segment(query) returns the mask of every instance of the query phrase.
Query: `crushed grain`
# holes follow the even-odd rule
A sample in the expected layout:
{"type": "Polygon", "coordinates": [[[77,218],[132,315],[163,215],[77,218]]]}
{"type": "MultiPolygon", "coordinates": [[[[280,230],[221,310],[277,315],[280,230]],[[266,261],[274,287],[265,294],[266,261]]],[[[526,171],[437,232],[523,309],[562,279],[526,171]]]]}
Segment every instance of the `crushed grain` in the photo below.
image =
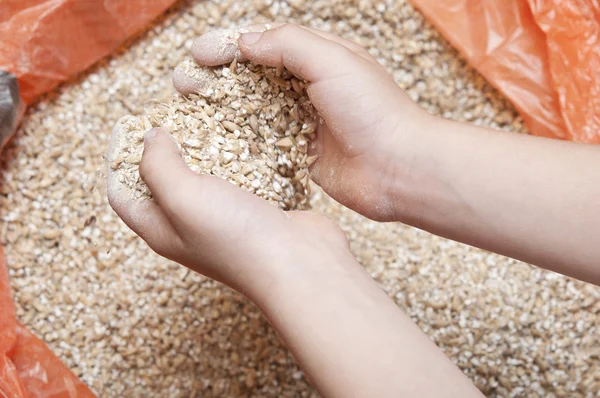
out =
{"type": "Polygon", "coordinates": [[[153,103],[146,108],[146,114],[139,117],[127,116],[117,122],[118,140],[113,152],[109,158],[109,166],[119,176],[115,181],[128,188],[133,198],[138,200],[151,198],[151,193],[139,175],[139,164],[142,158],[144,133],[153,127],[162,127],[168,130],[181,148],[183,159],[194,172],[218,176],[287,210],[308,209],[310,189],[307,180],[294,177],[308,173],[308,149],[307,142],[313,139],[317,124],[316,112],[306,94],[303,83],[295,80],[289,72],[247,63],[238,64],[234,73],[229,66],[213,67],[200,67],[190,60],[186,60],[177,68],[198,83],[199,91],[186,97],[177,94],[164,102],[153,103]],[[293,87],[294,83],[299,88],[300,94],[293,87]]]}
{"type": "MultiPolygon", "coordinates": [[[[0,199],[1,230],[19,320],[47,342],[51,349],[101,397],[310,397],[317,396],[271,327],[241,295],[157,256],[124,225],[110,209],[98,170],[102,170],[111,127],[123,115],[144,113],[143,103],[173,95],[170,72],[188,56],[194,37],[211,30],[285,19],[338,34],[361,44],[385,66],[404,90],[425,109],[439,116],[517,132],[526,131],[515,110],[466,64],[406,0],[294,0],[206,1],[184,0],[138,41],[31,107],[15,140],[5,152],[0,199]],[[95,224],[83,227],[90,214],[97,217],[95,224]]],[[[353,253],[382,287],[476,384],[489,397],[596,397],[600,388],[600,289],[559,275],[398,224],[376,224],[344,208],[315,189],[312,208],[336,221],[347,233],[353,253]]]]}

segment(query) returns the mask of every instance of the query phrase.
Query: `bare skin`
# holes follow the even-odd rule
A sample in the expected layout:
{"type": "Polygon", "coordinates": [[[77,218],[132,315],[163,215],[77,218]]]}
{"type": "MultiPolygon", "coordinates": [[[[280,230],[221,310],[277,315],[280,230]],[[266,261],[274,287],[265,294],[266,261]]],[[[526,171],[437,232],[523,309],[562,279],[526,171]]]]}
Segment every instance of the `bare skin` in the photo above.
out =
{"type": "MultiPolygon", "coordinates": [[[[311,178],[339,202],[376,221],[401,221],[452,239],[519,259],[600,285],[600,247],[597,243],[600,218],[595,199],[600,196],[600,184],[595,183],[600,165],[600,148],[493,131],[435,118],[410,101],[386,72],[364,49],[337,36],[293,25],[274,24],[264,33],[266,26],[250,26],[237,43],[242,57],[256,63],[284,67],[310,82],[308,92],[322,119],[313,151],[320,156],[311,171],[311,178]]],[[[241,291],[260,308],[277,329],[317,389],[325,396],[480,397],[475,387],[378,287],[350,254],[344,234],[325,218],[309,213],[285,213],[230,184],[213,177],[195,175],[184,165],[170,136],[159,128],[147,134],[140,172],[157,201],[140,204],[129,201],[117,184],[109,184],[109,199],[115,210],[156,252],[241,291]]],[[[213,52],[219,32],[199,37],[192,51],[198,64],[215,65],[231,62],[236,52],[213,52]]]]}

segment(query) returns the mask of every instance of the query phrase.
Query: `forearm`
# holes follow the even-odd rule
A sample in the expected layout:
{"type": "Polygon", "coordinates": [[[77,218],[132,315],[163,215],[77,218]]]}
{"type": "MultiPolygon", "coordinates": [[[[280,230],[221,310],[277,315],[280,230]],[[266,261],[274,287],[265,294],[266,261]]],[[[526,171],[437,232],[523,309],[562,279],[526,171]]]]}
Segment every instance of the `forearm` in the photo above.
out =
{"type": "Polygon", "coordinates": [[[327,256],[319,260],[302,264],[285,264],[285,273],[280,276],[271,289],[255,301],[278,331],[312,382],[323,395],[332,397],[369,396],[377,397],[398,396],[407,397],[480,396],[478,391],[462,373],[400,309],[396,306],[352,257],[348,253],[344,258],[327,256]]]}
{"type": "Polygon", "coordinates": [[[439,235],[521,260],[600,285],[600,208],[597,201],[600,196],[600,148],[486,129],[438,119],[415,147],[417,153],[411,154],[412,162],[410,177],[398,184],[394,194],[405,205],[398,207],[397,219],[439,235]]]}

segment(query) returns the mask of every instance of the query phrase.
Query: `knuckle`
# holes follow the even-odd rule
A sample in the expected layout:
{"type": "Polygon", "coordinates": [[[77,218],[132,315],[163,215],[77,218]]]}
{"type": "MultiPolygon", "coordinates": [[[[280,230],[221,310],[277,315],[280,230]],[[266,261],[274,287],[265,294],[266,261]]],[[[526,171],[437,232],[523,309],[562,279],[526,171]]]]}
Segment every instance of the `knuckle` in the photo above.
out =
{"type": "Polygon", "coordinates": [[[280,39],[285,40],[290,39],[297,35],[302,28],[298,25],[293,23],[287,23],[274,30],[279,37],[280,39]]]}
{"type": "Polygon", "coordinates": [[[345,46],[336,44],[337,45],[331,46],[331,53],[332,57],[339,59],[342,58],[351,58],[354,54],[351,50],[346,47],[345,46]]]}

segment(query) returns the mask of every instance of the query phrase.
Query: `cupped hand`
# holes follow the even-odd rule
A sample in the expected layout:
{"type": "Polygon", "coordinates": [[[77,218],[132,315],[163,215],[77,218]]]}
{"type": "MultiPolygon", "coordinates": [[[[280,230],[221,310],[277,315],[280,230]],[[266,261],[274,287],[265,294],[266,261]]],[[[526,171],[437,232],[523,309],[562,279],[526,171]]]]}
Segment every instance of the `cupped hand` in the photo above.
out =
{"type": "MultiPolygon", "coordinates": [[[[292,73],[308,82],[308,95],[322,118],[311,151],[319,157],[311,169],[311,177],[330,195],[343,204],[372,219],[391,222],[398,205],[392,193],[395,184],[410,172],[410,159],[398,160],[399,147],[412,145],[431,117],[408,98],[382,66],[363,48],[355,43],[328,33],[292,24],[265,24],[235,30],[212,31],[197,39],[192,48],[192,54],[198,65],[213,66],[229,63],[235,58],[274,67],[284,66],[292,73]],[[236,33],[242,36],[235,42],[236,33]]],[[[176,88],[188,92],[193,84],[177,70],[173,78],[176,88]]]]}
{"type": "MultiPolygon", "coordinates": [[[[157,127],[145,135],[143,156],[140,165],[140,175],[151,191],[154,200],[133,200],[127,188],[121,185],[117,174],[110,169],[108,177],[108,196],[111,206],[127,225],[143,239],[157,253],[249,295],[260,294],[280,275],[280,271],[294,272],[291,259],[311,262],[307,256],[322,253],[344,253],[348,251],[347,240],[339,228],[325,218],[314,214],[301,212],[286,212],[220,178],[207,175],[199,175],[190,170],[181,157],[177,146],[168,132],[157,127]]],[[[112,134],[108,157],[110,163],[116,155],[116,143],[123,132],[118,122],[112,134]]]]}

